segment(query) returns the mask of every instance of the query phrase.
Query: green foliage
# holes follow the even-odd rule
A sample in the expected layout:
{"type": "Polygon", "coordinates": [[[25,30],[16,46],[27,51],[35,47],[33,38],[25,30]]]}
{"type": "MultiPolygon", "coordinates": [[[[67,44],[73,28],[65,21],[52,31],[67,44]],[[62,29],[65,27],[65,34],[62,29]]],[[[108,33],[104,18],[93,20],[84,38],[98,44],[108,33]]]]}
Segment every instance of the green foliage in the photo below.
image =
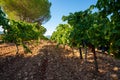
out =
{"type": "Polygon", "coordinates": [[[84,11],[83,11],[72,13],[71,12],[69,16],[63,16],[62,20],[63,18],[63,20],[68,22],[68,25],[69,23],[72,27],[72,30],[71,30],[69,38],[71,42],[71,46],[81,47],[80,46],[82,45],[83,41],[88,41],[88,35],[87,37],[88,28],[91,27],[92,22],[92,18],[90,12],[91,11],[86,10],[84,11]]]}
{"type": "Polygon", "coordinates": [[[36,28],[36,24],[32,24],[24,22],[18,21],[20,22],[12,20],[11,19],[9,27],[6,32],[5,36],[3,38],[4,42],[11,42],[16,44],[16,45],[20,44],[23,45],[24,49],[28,52],[31,52],[24,43],[24,41],[35,40],[37,40],[40,36],[41,35],[40,31],[36,28]]]}
{"type": "Polygon", "coordinates": [[[60,44],[67,44],[71,46],[77,47],[81,47],[81,45],[85,45],[82,43],[84,43],[89,46],[89,44],[92,44],[95,48],[100,47],[100,46],[109,48],[108,51],[110,55],[110,53],[114,54],[115,57],[120,57],[120,23],[120,1],[118,0],[98,0],[97,4],[95,5],[91,5],[87,10],[83,11],[75,12],[76,13],[71,13],[67,16],[63,16],[62,19],[63,21],[67,21],[67,22],[70,27],[66,28],[65,25],[61,24],[58,26],[56,30],[52,35],[51,39],[55,40],[56,41],[60,44]],[[99,10],[99,12],[92,13],[94,12],[91,11],[95,8],[93,7],[97,7],[99,10]]]}
{"type": "Polygon", "coordinates": [[[49,20],[51,16],[50,13],[50,9],[51,3],[47,0],[21,0],[23,1],[19,0],[0,0],[0,3],[4,8],[8,15],[10,19],[13,19],[13,17],[15,21],[16,19],[20,20],[24,20],[28,22],[36,21],[40,22],[40,24],[49,20]]]}
{"type": "Polygon", "coordinates": [[[96,47],[96,48],[101,46],[104,47],[108,47],[109,49],[109,54],[111,53],[115,55],[115,57],[120,57],[120,24],[120,1],[118,0],[98,0],[97,4],[95,5],[91,5],[87,10],[73,13],[71,13],[67,16],[63,16],[62,19],[63,21],[67,21],[67,23],[71,26],[68,28],[65,28],[61,26],[58,26],[55,32],[53,33],[52,38],[54,40],[61,44],[67,44],[71,46],[77,47],[81,47],[81,44],[82,46],[85,41],[86,45],[89,45],[89,43],[96,47]],[[92,13],[92,8],[93,10],[95,6],[96,7],[99,9],[99,12],[92,13]],[[67,31],[67,35],[65,35],[66,33],[67,31]],[[68,30],[69,29],[69,32],[68,30]]]}
{"type": "Polygon", "coordinates": [[[110,41],[111,45],[110,43],[111,51],[115,56],[115,57],[119,57],[118,56],[120,57],[120,45],[119,46],[120,40],[120,35],[119,37],[120,33],[120,7],[119,3],[120,5],[120,0],[98,0],[96,5],[94,5],[98,8],[101,15],[102,16],[104,17],[109,16],[110,18],[110,23],[109,24],[111,33],[110,31],[110,41]]]}
{"type": "Polygon", "coordinates": [[[44,34],[46,30],[43,26],[39,26],[38,24],[34,23],[29,23],[21,21],[19,21],[11,20],[7,19],[5,14],[2,10],[1,8],[0,10],[0,15],[1,21],[0,19],[0,24],[4,30],[4,34],[3,38],[4,42],[11,42],[16,44],[16,48],[18,48],[18,44],[19,45],[21,44],[27,52],[31,52],[28,47],[24,44],[24,41],[37,40],[41,38],[42,36],[43,38],[43,34],[44,34]]]}
{"type": "Polygon", "coordinates": [[[70,27],[68,24],[59,24],[57,27],[55,33],[54,31],[51,37],[51,40],[55,41],[59,44],[68,44],[69,42],[68,37],[69,39],[68,35],[69,37],[69,32],[71,28],[70,27]]]}
{"type": "Polygon", "coordinates": [[[54,33],[53,32],[52,39],[54,39],[60,44],[64,44],[64,42],[63,38],[64,40],[65,38],[65,41],[69,41],[70,42],[65,42],[67,44],[70,46],[79,48],[81,60],[82,58],[82,54],[81,49],[82,45],[89,46],[87,47],[91,46],[94,56],[94,62],[96,67],[96,71],[98,71],[97,56],[96,58],[95,47],[110,45],[108,44],[110,44],[109,40],[110,42],[110,34],[109,19],[107,17],[103,17],[98,14],[100,13],[92,13],[92,11],[90,10],[92,10],[94,6],[91,6],[91,7],[84,11],[77,12],[73,13],[71,13],[67,16],[63,16],[63,21],[67,21],[68,23],[71,27],[69,27],[69,30],[67,34],[69,35],[65,36],[63,35],[65,34],[67,29],[64,27],[65,25],[64,26],[60,25],[59,25],[54,33]]]}
{"type": "Polygon", "coordinates": [[[10,23],[9,29],[7,29],[7,33],[4,39],[9,42],[18,42],[18,43],[22,41],[25,41],[34,39],[38,39],[39,35],[40,35],[40,31],[36,28],[36,24],[33,24],[20,21],[19,22],[17,21],[11,20],[10,23]],[[6,39],[7,38],[9,39],[6,39]]]}

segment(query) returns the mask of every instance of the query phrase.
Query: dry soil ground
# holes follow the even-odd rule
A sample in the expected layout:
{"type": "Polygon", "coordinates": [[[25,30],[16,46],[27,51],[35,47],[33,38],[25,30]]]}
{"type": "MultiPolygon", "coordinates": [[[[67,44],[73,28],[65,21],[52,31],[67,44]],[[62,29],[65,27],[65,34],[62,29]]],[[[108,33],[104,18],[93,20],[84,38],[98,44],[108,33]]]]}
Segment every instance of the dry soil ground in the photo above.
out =
{"type": "Polygon", "coordinates": [[[120,80],[120,60],[113,59],[113,58],[107,55],[101,54],[102,53],[97,53],[97,58],[99,69],[99,73],[97,73],[95,72],[93,56],[89,51],[87,63],[84,59],[82,61],[79,57],[79,54],[77,50],[74,50],[74,56],[72,50],[68,47],[64,48],[60,46],[61,47],[57,48],[55,43],[48,41],[41,41],[39,45],[29,45],[33,53],[31,54],[25,54],[22,47],[21,46],[19,47],[20,51],[19,50],[20,55],[18,56],[15,55],[15,45],[11,43],[7,44],[0,44],[0,80],[120,80]]]}

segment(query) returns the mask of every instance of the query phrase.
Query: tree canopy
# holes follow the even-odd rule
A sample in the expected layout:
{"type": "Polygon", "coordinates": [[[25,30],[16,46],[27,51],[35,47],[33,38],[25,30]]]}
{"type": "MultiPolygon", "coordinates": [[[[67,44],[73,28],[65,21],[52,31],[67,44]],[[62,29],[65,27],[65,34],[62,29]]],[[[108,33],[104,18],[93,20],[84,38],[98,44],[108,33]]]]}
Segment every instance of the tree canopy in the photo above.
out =
{"type": "Polygon", "coordinates": [[[13,19],[13,17],[16,21],[16,19],[19,20],[23,20],[29,22],[33,22],[31,21],[38,22],[41,24],[44,23],[50,19],[51,17],[50,13],[50,9],[51,3],[47,0],[21,0],[23,1],[19,0],[0,0],[0,5],[4,7],[5,11],[8,15],[10,19],[13,19]]]}

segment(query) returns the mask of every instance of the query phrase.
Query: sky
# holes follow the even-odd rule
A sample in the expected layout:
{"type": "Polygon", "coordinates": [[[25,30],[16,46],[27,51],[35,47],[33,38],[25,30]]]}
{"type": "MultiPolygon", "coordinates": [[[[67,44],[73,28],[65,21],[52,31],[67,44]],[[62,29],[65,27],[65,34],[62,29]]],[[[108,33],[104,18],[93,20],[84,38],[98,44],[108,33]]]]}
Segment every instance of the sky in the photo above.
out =
{"type": "Polygon", "coordinates": [[[51,13],[51,19],[47,22],[44,24],[42,25],[47,29],[47,33],[46,31],[45,35],[52,35],[52,33],[59,24],[66,23],[64,22],[63,22],[61,18],[63,17],[61,16],[66,16],[70,14],[68,13],[72,13],[77,12],[82,10],[83,11],[87,9],[87,7],[88,9],[90,5],[95,4],[96,4],[97,0],[49,0],[52,4],[50,9],[51,13]]]}

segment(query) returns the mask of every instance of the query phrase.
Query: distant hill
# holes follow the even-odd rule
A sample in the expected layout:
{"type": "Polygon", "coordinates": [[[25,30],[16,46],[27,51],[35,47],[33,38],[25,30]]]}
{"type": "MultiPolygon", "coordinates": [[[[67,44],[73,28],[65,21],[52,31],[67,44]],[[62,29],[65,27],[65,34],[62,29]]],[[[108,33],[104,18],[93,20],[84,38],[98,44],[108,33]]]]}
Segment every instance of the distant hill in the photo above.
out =
{"type": "Polygon", "coordinates": [[[48,37],[46,38],[50,39],[51,35],[47,35],[44,37],[48,37]]]}

